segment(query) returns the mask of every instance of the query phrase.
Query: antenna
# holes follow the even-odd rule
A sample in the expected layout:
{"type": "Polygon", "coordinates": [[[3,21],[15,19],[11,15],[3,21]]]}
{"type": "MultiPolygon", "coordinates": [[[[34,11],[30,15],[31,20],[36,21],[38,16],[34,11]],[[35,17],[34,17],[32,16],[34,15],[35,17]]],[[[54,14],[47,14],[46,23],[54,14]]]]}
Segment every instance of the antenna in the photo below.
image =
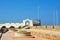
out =
{"type": "Polygon", "coordinates": [[[55,27],[55,15],[56,15],[54,11],[53,13],[53,24],[55,27]]]}
{"type": "Polygon", "coordinates": [[[40,12],[39,0],[38,0],[37,7],[37,19],[39,19],[39,10],[40,12]]]}
{"type": "Polygon", "coordinates": [[[54,14],[53,12],[53,25],[58,25],[58,14],[56,9],[54,14]]]}
{"type": "Polygon", "coordinates": [[[58,14],[56,9],[56,25],[58,25],[58,14]]]}
{"type": "Polygon", "coordinates": [[[40,7],[38,5],[38,16],[37,16],[39,20],[39,11],[40,7]]]}

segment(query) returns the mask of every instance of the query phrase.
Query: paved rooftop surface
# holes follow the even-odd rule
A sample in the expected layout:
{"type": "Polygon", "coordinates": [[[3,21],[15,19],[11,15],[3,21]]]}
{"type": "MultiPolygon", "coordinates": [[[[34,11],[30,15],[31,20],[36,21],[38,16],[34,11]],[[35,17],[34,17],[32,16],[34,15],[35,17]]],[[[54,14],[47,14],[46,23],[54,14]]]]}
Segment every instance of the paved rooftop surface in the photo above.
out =
{"type": "Polygon", "coordinates": [[[16,38],[14,39],[12,40],[44,40],[46,39],[38,38],[16,38]]]}
{"type": "Polygon", "coordinates": [[[47,39],[39,38],[32,38],[31,36],[27,36],[21,37],[22,36],[18,37],[15,37],[14,34],[16,32],[10,31],[6,32],[8,33],[3,34],[1,40],[45,40],[47,39]]]}
{"type": "Polygon", "coordinates": [[[48,30],[43,30],[39,29],[41,30],[37,29],[27,29],[26,31],[34,32],[38,32],[46,34],[57,35],[55,36],[60,36],[60,31],[56,31],[48,30]]]}
{"type": "MultiPolygon", "coordinates": [[[[1,40],[46,40],[48,39],[38,38],[33,38],[30,36],[25,36],[23,37],[19,36],[21,37],[16,37],[14,36],[15,32],[10,30],[11,31],[6,32],[8,33],[3,34],[1,40]]],[[[32,31],[39,32],[47,34],[57,35],[58,36],[59,35],[60,37],[60,32],[48,30],[38,30],[32,29],[34,30],[30,29],[25,31],[32,31]]]]}

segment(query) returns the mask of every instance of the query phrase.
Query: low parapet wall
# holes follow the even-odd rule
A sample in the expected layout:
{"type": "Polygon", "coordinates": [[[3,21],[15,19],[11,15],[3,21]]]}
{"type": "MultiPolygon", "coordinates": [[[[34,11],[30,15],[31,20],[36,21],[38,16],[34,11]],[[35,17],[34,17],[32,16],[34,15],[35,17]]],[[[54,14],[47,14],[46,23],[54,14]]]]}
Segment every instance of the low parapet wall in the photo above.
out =
{"type": "Polygon", "coordinates": [[[38,29],[49,30],[60,30],[60,26],[32,26],[29,28],[34,29],[38,29]]]}
{"type": "Polygon", "coordinates": [[[60,40],[60,34],[57,35],[52,35],[52,32],[54,33],[53,34],[56,34],[54,32],[60,32],[60,26],[33,26],[29,28],[33,29],[44,30],[48,30],[52,31],[51,33],[51,34],[46,34],[42,32],[31,32],[31,36],[32,35],[39,38],[44,38],[48,40],[60,40]]]}

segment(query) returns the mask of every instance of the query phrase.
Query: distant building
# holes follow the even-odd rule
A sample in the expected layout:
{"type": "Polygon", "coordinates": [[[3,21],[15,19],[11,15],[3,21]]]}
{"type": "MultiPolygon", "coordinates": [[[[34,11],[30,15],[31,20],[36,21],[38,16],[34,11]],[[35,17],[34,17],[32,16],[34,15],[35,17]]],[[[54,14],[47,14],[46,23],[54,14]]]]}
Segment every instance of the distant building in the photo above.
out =
{"type": "Polygon", "coordinates": [[[37,21],[33,22],[33,25],[36,26],[41,26],[41,21],[39,20],[35,20],[37,21]]]}

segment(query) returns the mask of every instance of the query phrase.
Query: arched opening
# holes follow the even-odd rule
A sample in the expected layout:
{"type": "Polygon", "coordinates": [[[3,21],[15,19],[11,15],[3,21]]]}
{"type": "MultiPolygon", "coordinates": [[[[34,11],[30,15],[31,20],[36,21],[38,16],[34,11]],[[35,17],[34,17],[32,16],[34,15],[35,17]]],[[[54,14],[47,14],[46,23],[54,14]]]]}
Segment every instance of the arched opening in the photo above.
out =
{"type": "Polygon", "coordinates": [[[1,28],[6,28],[6,26],[2,26],[1,28]]]}
{"type": "Polygon", "coordinates": [[[10,26],[9,30],[10,29],[11,30],[15,30],[15,27],[14,26],[10,26]]]}
{"type": "Polygon", "coordinates": [[[29,26],[30,25],[30,21],[26,21],[25,24],[25,26],[29,26]]]}
{"type": "Polygon", "coordinates": [[[21,29],[21,26],[19,26],[18,29],[21,29]]]}
{"type": "Polygon", "coordinates": [[[1,32],[4,33],[5,33],[9,30],[5,27],[7,26],[2,26],[1,28],[1,32]]]}

